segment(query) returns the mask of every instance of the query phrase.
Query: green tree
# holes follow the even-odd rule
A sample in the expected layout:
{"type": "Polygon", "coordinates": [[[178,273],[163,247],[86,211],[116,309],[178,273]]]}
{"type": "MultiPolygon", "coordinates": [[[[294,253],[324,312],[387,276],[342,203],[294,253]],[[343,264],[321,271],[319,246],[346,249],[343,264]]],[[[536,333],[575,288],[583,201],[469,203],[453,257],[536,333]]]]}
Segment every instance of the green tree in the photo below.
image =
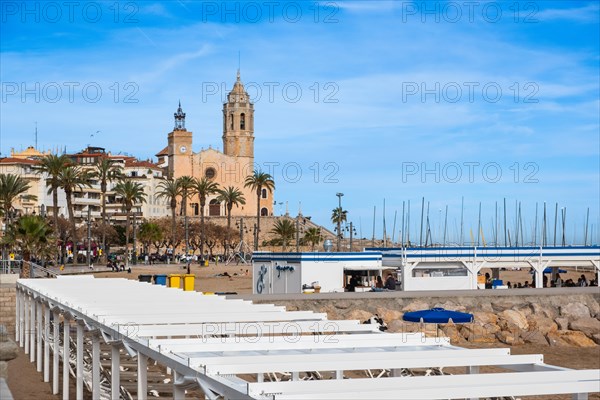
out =
{"type": "Polygon", "coordinates": [[[5,222],[8,226],[10,217],[10,209],[12,208],[13,204],[17,198],[25,193],[30,189],[29,183],[21,177],[13,174],[0,174],[0,203],[5,220],[5,222]]]}
{"type": "Polygon", "coordinates": [[[275,222],[274,226],[271,231],[271,233],[276,235],[279,240],[280,238],[282,245],[282,251],[285,252],[287,242],[293,238],[296,232],[295,225],[294,227],[294,222],[289,219],[285,218],[286,219],[279,219],[275,222]]]}
{"type": "Polygon", "coordinates": [[[184,233],[185,235],[185,250],[186,256],[188,255],[189,245],[189,241],[188,222],[187,218],[188,200],[194,195],[195,179],[190,176],[182,176],[177,178],[177,182],[181,189],[181,206],[182,214],[184,221],[185,229],[184,233]]]}
{"type": "MultiPolygon", "coordinates": [[[[101,198],[102,220],[103,224],[107,223],[106,212],[106,194],[108,187],[108,183],[122,178],[122,170],[121,166],[117,164],[117,160],[116,160],[103,155],[95,166],[95,169],[90,176],[99,180],[101,193],[101,198]]],[[[107,257],[106,250],[106,230],[102,230],[102,249],[104,257],[107,257]]]]}
{"type": "Polygon", "coordinates": [[[163,231],[160,225],[156,223],[152,222],[145,222],[140,225],[139,232],[138,236],[144,247],[144,252],[147,253],[150,246],[153,243],[161,241],[163,237],[163,231]]]}
{"type": "Polygon", "coordinates": [[[9,226],[5,236],[3,239],[3,243],[18,249],[22,252],[24,262],[21,274],[21,278],[29,278],[31,275],[30,264],[31,256],[37,256],[46,255],[53,245],[54,241],[52,238],[52,231],[42,216],[31,215],[27,215],[20,218],[14,223],[9,226]]]}
{"type": "Polygon", "coordinates": [[[60,182],[60,177],[64,169],[68,167],[71,163],[71,161],[67,155],[56,155],[50,154],[40,159],[40,164],[34,167],[38,174],[47,174],[46,185],[48,188],[48,194],[52,194],[53,210],[53,217],[54,229],[57,229],[58,223],[58,189],[61,187],[60,182]]]}
{"type": "Polygon", "coordinates": [[[181,188],[177,181],[172,179],[165,179],[158,184],[158,190],[156,194],[157,197],[166,199],[168,201],[171,212],[172,223],[171,230],[171,243],[173,247],[173,254],[175,253],[176,233],[176,217],[177,199],[181,194],[181,188]]]}
{"type": "Polygon", "coordinates": [[[248,187],[255,190],[257,198],[257,223],[254,241],[254,250],[257,251],[258,249],[258,241],[260,230],[260,209],[261,211],[260,202],[263,188],[267,190],[271,194],[275,188],[275,184],[273,179],[270,174],[255,170],[252,175],[247,176],[245,182],[244,187],[248,187]]]}
{"type": "Polygon", "coordinates": [[[77,256],[77,247],[78,239],[75,221],[73,202],[73,192],[82,190],[85,187],[91,187],[89,173],[78,166],[67,166],[61,170],[58,176],[59,187],[60,187],[65,191],[69,220],[71,225],[74,249],[73,252],[74,260],[77,256]]]}
{"type": "Polygon", "coordinates": [[[315,246],[319,244],[321,242],[322,238],[321,232],[320,228],[313,227],[306,229],[303,239],[304,243],[310,243],[311,245],[311,251],[315,251],[315,246]]]}
{"type": "Polygon", "coordinates": [[[206,204],[207,197],[213,194],[217,194],[219,190],[219,186],[217,183],[213,182],[205,177],[203,177],[195,181],[194,189],[199,198],[200,210],[200,230],[201,234],[200,241],[200,252],[201,256],[204,255],[205,229],[204,211],[206,204]]]}
{"type": "Polygon", "coordinates": [[[244,195],[238,188],[231,186],[224,189],[218,191],[219,195],[216,199],[220,202],[225,202],[227,211],[227,243],[225,247],[225,254],[228,255],[231,242],[231,212],[234,205],[237,207],[240,205],[245,205],[246,201],[244,195]]]}
{"type": "Polygon", "coordinates": [[[128,180],[121,180],[114,188],[116,195],[120,197],[120,200],[126,213],[126,255],[127,265],[129,265],[129,242],[131,226],[131,212],[135,204],[144,203],[146,200],[146,194],[144,191],[142,184],[128,180]]]}

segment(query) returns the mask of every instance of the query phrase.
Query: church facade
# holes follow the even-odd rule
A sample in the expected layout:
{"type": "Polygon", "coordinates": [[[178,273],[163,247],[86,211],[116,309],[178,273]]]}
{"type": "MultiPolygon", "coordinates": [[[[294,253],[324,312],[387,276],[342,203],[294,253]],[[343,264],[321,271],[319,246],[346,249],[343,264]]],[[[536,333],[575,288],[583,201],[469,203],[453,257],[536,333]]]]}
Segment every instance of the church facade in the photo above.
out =
{"type": "MultiPolygon", "coordinates": [[[[193,133],[185,127],[185,115],[180,104],[174,116],[174,130],[168,134],[168,145],[156,155],[160,164],[166,169],[168,178],[176,179],[182,176],[190,176],[198,179],[205,177],[215,182],[222,188],[233,186],[244,194],[246,204],[232,207],[232,216],[256,216],[257,204],[256,192],[250,188],[243,187],[246,177],[254,173],[254,106],[245,90],[238,71],[236,82],[227,97],[227,101],[223,105],[223,132],[222,136],[223,152],[210,148],[196,153],[192,151],[193,133]]],[[[207,198],[207,205],[204,210],[205,216],[226,216],[226,205],[217,201],[218,193],[207,198]]],[[[273,194],[263,189],[260,200],[261,216],[273,216],[273,194]]],[[[199,199],[195,196],[188,201],[188,216],[200,215],[199,199]]]]}

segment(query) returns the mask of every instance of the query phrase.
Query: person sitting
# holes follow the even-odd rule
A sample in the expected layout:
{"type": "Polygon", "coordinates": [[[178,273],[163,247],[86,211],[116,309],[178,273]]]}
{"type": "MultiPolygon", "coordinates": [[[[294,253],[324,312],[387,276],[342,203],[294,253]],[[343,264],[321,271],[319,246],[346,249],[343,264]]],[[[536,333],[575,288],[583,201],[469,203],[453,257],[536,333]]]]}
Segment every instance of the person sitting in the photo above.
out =
{"type": "Polygon", "coordinates": [[[385,289],[392,290],[396,290],[396,281],[393,276],[392,274],[389,274],[386,279],[385,285],[385,289]]]}
{"type": "Polygon", "coordinates": [[[508,281],[507,284],[507,288],[510,289],[512,288],[512,285],[510,281],[508,281]]]}
{"type": "Polygon", "coordinates": [[[562,283],[563,283],[559,273],[557,273],[554,282],[555,287],[562,287],[562,283]]]}
{"type": "Polygon", "coordinates": [[[346,291],[350,292],[354,292],[356,291],[356,287],[358,284],[358,280],[355,275],[352,275],[349,282],[346,286],[346,291]]]}
{"type": "Polygon", "coordinates": [[[380,289],[384,288],[384,284],[383,283],[382,278],[379,274],[376,279],[376,283],[375,287],[380,289]]]}
{"type": "Polygon", "coordinates": [[[583,287],[584,287],[588,286],[588,282],[584,274],[582,274],[578,280],[578,286],[583,287]]]}

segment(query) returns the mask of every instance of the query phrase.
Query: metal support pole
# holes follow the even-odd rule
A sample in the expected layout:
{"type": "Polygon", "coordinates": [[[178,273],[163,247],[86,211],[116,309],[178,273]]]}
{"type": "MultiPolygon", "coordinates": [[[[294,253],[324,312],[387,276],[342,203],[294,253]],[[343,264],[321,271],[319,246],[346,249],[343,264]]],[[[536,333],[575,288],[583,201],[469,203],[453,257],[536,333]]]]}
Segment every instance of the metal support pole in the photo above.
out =
{"type": "Polygon", "coordinates": [[[21,296],[20,291],[16,291],[15,302],[15,341],[19,343],[20,337],[21,323],[20,314],[21,300],[21,296]]]}
{"type": "Polygon", "coordinates": [[[30,309],[31,305],[30,302],[30,298],[27,294],[26,296],[24,306],[24,318],[25,324],[24,322],[25,327],[24,334],[24,352],[25,354],[29,354],[29,341],[30,335],[29,337],[30,327],[30,314],[31,316],[30,309]]]}
{"type": "Polygon", "coordinates": [[[43,327],[42,320],[42,308],[43,306],[41,302],[37,302],[36,307],[36,314],[37,312],[36,321],[36,329],[37,349],[37,353],[36,355],[37,359],[37,363],[36,367],[37,372],[42,372],[43,357],[42,354],[42,331],[43,327]]]}
{"type": "Polygon", "coordinates": [[[53,314],[53,371],[52,369],[53,377],[53,394],[55,395],[59,393],[59,313],[55,311],[53,314]]]}
{"type": "Polygon", "coordinates": [[[173,400],[181,400],[185,399],[185,390],[179,386],[178,387],[177,382],[180,376],[177,372],[177,371],[173,370],[173,400]]]}
{"type": "Polygon", "coordinates": [[[35,362],[35,357],[36,353],[35,348],[35,344],[36,322],[36,316],[35,312],[36,304],[35,298],[31,297],[30,302],[30,318],[29,329],[30,327],[29,334],[29,348],[30,362],[35,362]]]}
{"type": "MultiPolygon", "coordinates": [[[[137,264],[137,243],[136,227],[137,223],[136,218],[136,213],[134,210],[133,217],[133,244],[132,257],[132,261],[133,265],[137,264]]],[[[186,240],[186,253],[187,251],[187,238],[186,240]]]]}
{"type": "Polygon", "coordinates": [[[84,341],[83,343],[84,335],[84,325],[83,321],[79,320],[77,322],[77,333],[76,366],[76,396],[77,400],[83,400],[83,361],[84,341]]]}
{"type": "Polygon", "coordinates": [[[300,251],[300,230],[299,217],[297,217],[296,220],[296,252],[299,253],[300,251]]]}
{"type": "Polygon", "coordinates": [[[92,399],[100,399],[100,335],[97,331],[92,336],[92,399]]]}
{"type": "Polygon", "coordinates": [[[137,368],[137,400],[147,400],[147,369],[148,357],[143,354],[138,352],[137,358],[138,363],[137,368]]]}
{"type": "Polygon", "coordinates": [[[44,378],[44,382],[50,382],[50,345],[49,341],[50,333],[50,310],[49,305],[46,304],[44,307],[44,332],[43,339],[44,349],[44,353],[43,360],[44,358],[43,368],[44,378]]]}
{"type": "Polygon", "coordinates": [[[86,257],[88,269],[91,265],[91,206],[88,205],[87,216],[87,257],[86,257]]]}
{"type": "Polygon", "coordinates": [[[67,316],[64,314],[63,335],[63,400],[69,400],[69,376],[70,368],[69,364],[70,356],[70,322],[67,316]]]}
{"type": "Polygon", "coordinates": [[[111,347],[111,396],[112,400],[120,400],[120,358],[119,345],[114,343],[113,343],[111,347]]]}
{"type": "Polygon", "coordinates": [[[354,250],[352,249],[353,243],[353,224],[351,221],[349,225],[350,226],[349,247],[350,245],[349,251],[351,252],[354,250]]]}

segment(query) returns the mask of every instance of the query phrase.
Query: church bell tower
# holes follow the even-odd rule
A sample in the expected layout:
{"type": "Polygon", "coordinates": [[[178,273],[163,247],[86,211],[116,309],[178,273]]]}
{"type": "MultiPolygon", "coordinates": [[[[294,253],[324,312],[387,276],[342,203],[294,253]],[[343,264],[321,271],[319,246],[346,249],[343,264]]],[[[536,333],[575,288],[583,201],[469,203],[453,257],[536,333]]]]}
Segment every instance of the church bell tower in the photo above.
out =
{"type": "Polygon", "coordinates": [[[248,94],[245,90],[240,78],[240,73],[238,69],[237,75],[237,79],[231,91],[227,97],[227,101],[223,107],[223,151],[225,155],[236,157],[243,157],[254,158],[254,105],[250,101],[248,94]]]}
{"type": "Polygon", "coordinates": [[[174,115],[174,128],[172,132],[168,134],[168,177],[174,179],[186,175],[191,175],[192,171],[192,133],[185,128],[185,120],[186,114],[183,112],[180,101],[178,108],[174,115]]]}

